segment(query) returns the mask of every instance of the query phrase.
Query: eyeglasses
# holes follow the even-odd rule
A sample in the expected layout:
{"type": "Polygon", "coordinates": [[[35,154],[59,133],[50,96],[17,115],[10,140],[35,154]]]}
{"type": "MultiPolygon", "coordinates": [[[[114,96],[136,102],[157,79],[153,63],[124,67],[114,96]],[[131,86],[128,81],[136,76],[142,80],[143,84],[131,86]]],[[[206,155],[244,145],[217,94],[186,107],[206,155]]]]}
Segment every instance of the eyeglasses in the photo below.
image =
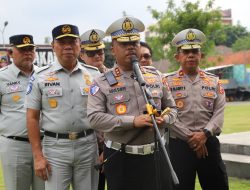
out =
{"type": "Polygon", "coordinates": [[[200,49],[181,49],[180,48],[179,53],[183,53],[183,54],[187,55],[191,53],[193,54],[197,54],[200,53],[200,49]]]}
{"type": "Polygon", "coordinates": [[[145,58],[143,59],[147,60],[151,59],[151,55],[146,53],[145,54],[141,54],[140,59],[145,58]]]}
{"type": "Polygon", "coordinates": [[[102,56],[104,53],[105,52],[101,49],[102,50],[89,51],[85,51],[86,55],[89,57],[94,57],[97,53],[98,56],[102,56]]]}

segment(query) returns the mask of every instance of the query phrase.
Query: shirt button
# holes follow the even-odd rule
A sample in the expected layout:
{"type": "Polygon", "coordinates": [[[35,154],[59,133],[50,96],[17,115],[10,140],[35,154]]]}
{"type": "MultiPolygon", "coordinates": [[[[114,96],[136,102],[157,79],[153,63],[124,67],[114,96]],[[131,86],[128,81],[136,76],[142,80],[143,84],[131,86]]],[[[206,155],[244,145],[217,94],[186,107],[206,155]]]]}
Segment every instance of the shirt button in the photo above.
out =
{"type": "Polygon", "coordinates": [[[70,108],[74,109],[74,106],[73,106],[70,108]]]}
{"type": "Polygon", "coordinates": [[[71,89],[71,93],[72,92],[75,90],[71,89]]]}

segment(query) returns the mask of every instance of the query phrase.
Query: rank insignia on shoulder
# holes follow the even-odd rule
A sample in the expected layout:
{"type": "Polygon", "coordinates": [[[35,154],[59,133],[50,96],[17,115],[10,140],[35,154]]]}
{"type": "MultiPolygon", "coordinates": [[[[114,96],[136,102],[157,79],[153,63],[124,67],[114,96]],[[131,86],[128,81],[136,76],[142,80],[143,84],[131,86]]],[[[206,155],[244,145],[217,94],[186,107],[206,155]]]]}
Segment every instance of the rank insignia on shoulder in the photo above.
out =
{"type": "Polygon", "coordinates": [[[90,86],[90,93],[91,95],[95,95],[99,90],[100,88],[95,84],[94,84],[90,86]]]}

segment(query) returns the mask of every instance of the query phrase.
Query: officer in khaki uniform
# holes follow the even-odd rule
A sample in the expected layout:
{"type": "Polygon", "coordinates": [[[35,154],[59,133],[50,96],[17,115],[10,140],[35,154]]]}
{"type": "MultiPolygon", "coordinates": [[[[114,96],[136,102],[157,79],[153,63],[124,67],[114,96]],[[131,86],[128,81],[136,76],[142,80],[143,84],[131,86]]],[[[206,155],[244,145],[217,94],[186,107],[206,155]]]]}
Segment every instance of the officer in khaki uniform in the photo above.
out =
{"type": "Polygon", "coordinates": [[[33,62],[35,57],[35,47],[32,35],[23,34],[19,35],[10,36],[10,43],[11,47],[8,52],[10,57],[13,59],[13,63],[1,69],[0,74],[0,147],[0,151],[5,184],[6,190],[44,190],[44,182],[35,175],[33,168],[33,160],[31,146],[29,143],[26,125],[26,110],[24,107],[25,94],[27,86],[28,86],[29,78],[34,68],[33,62]]]}
{"type": "Polygon", "coordinates": [[[104,64],[105,58],[105,51],[104,53],[105,44],[103,43],[103,39],[105,36],[105,32],[101,31],[103,30],[96,29],[92,29],[85,32],[80,36],[81,42],[81,47],[80,60],[82,60],[85,64],[93,66],[98,68],[98,70],[102,73],[107,71],[108,70],[105,66],[104,64]]]}
{"type": "MultiPolygon", "coordinates": [[[[125,17],[116,21],[110,25],[106,32],[107,35],[111,35],[112,39],[112,52],[116,59],[116,65],[109,71],[94,80],[94,84],[90,87],[90,94],[88,100],[88,118],[93,128],[104,132],[105,138],[104,157],[107,158],[121,148],[122,144],[127,144],[123,151],[119,152],[110,158],[105,164],[104,170],[109,190],[123,190],[127,189],[131,190],[140,189],[149,190],[156,189],[156,172],[160,175],[160,186],[164,189],[168,189],[171,183],[165,160],[159,159],[161,170],[155,172],[154,151],[154,131],[152,122],[150,116],[146,114],[146,104],[141,91],[139,84],[135,79],[132,67],[131,58],[134,55],[139,56],[140,52],[140,32],[144,31],[144,25],[139,19],[132,17],[125,17]],[[133,138],[133,142],[128,142],[133,138]]],[[[174,101],[166,84],[162,82],[161,76],[154,67],[141,67],[142,74],[145,80],[147,89],[151,92],[157,110],[163,110],[169,106],[172,111],[163,117],[156,116],[156,120],[159,126],[159,129],[162,135],[167,124],[173,124],[177,114],[174,101]]]]}
{"type": "MultiPolygon", "coordinates": [[[[81,47],[80,60],[85,64],[93,66],[98,68],[98,70],[102,73],[103,73],[109,70],[105,67],[104,63],[105,59],[105,55],[104,50],[105,46],[103,42],[103,38],[105,37],[105,33],[101,30],[96,29],[92,29],[85,32],[80,36],[81,42],[81,47]]],[[[98,147],[100,156],[99,157],[100,162],[103,162],[103,153],[104,137],[102,132],[96,131],[96,133],[98,141],[98,147]]],[[[104,190],[105,188],[105,177],[104,173],[102,169],[100,169],[99,176],[98,190],[104,190]]]]}
{"type": "Polygon", "coordinates": [[[175,55],[176,60],[180,63],[180,69],[166,77],[168,83],[177,106],[178,110],[178,116],[173,128],[171,128],[170,139],[170,150],[173,166],[180,181],[180,186],[175,188],[179,190],[194,190],[196,172],[197,172],[202,189],[217,189],[224,190],[228,189],[228,181],[225,166],[222,160],[220,150],[220,144],[216,136],[220,134],[222,129],[224,117],[225,94],[217,76],[203,71],[199,68],[199,64],[203,55],[201,52],[201,47],[205,40],[205,36],[200,30],[194,29],[185,29],[177,34],[172,41],[172,45],[176,47],[177,51],[175,55]]]}
{"type": "Polygon", "coordinates": [[[27,112],[27,126],[34,156],[34,160],[36,175],[45,180],[45,190],[64,190],[69,189],[70,182],[74,190],[86,189],[87,190],[96,190],[98,182],[98,172],[93,169],[98,160],[98,153],[96,136],[87,119],[87,115],[86,111],[89,88],[94,78],[101,73],[94,67],[81,65],[77,60],[80,52],[80,41],[78,28],[74,25],[66,24],[55,27],[52,31],[53,40],[52,47],[55,52],[58,61],[42,68],[35,74],[31,77],[29,86],[27,90],[26,102],[27,112]],[[38,138],[39,136],[38,123],[41,112],[42,126],[44,130],[44,137],[42,147],[38,138]]]}

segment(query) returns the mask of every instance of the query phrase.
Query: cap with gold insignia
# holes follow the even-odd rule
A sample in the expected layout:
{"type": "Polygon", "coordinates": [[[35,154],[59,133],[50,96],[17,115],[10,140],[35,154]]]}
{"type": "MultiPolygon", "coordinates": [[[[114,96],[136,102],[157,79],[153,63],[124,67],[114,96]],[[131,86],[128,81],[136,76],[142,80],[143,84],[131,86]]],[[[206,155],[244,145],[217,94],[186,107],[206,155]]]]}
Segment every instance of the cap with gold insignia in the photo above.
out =
{"type": "Polygon", "coordinates": [[[34,45],[33,36],[26,34],[19,34],[21,35],[17,35],[11,36],[9,39],[11,47],[12,46],[16,46],[14,47],[20,48],[28,46],[36,46],[34,45]]]}
{"type": "Polygon", "coordinates": [[[53,40],[55,39],[59,39],[65,37],[69,37],[67,36],[72,37],[79,38],[79,32],[78,27],[73,25],[67,24],[62,24],[64,25],[60,25],[56,27],[52,30],[52,34],[53,40]]]}
{"type": "Polygon", "coordinates": [[[106,31],[106,35],[110,35],[112,39],[116,39],[119,42],[123,42],[138,41],[140,40],[140,36],[139,32],[143,32],[145,29],[145,27],[143,23],[138,19],[133,17],[127,16],[128,17],[124,17],[117,20],[110,25],[106,31]]]}
{"type": "Polygon", "coordinates": [[[185,49],[197,49],[201,48],[201,45],[205,42],[206,38],[203,32],[197,29],[190,28],[188,29],[183,30],[177,34],[174,38],[171,43],[172,45],[178,48],[185,49]]]}
{"type": "Polygon", "coordinates": [[[92,29],[87,31],[80,36],[81,42],[81,48],[88,51],[93,51],[106,48],[102,40],[105,36],[105,32],[104,32],[101,30],[96,29],[92,29]]]}

